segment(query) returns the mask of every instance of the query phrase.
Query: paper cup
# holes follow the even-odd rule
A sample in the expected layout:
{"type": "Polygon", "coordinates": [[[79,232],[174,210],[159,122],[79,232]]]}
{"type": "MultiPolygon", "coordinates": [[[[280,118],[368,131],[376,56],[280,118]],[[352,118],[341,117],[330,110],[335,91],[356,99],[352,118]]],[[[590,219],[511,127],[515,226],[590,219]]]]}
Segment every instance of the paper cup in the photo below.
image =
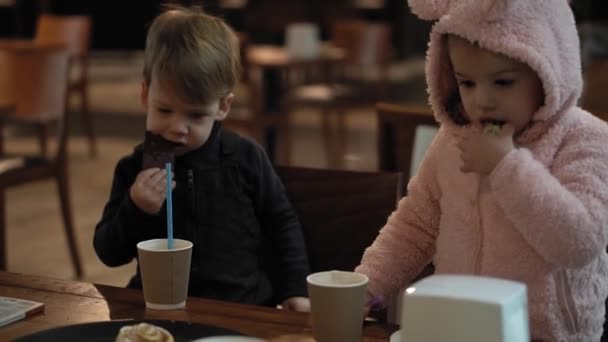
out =
{"type": "Polygon", "coordinates": [[[313,337],[319,342],[357,342],[361,340],[364,311],[364,303],[368,280],[367,276],[359,273],[340,271],[329,271],[311,274],[307,277],[308,289],[311,305],[313,337]]]}
{"type": "Polygon", "coordinates": [[[140,270],[142,281],[144,299],[148,308],[160,310],[166,310],[177,309],[185,307],[188,289],[191,257],[193,245],[190,241],[178,239],[174,239],[174,248],[170,250],[167,247],[167,239],[155,239],[143,241],[137,244],[140,270]]]}

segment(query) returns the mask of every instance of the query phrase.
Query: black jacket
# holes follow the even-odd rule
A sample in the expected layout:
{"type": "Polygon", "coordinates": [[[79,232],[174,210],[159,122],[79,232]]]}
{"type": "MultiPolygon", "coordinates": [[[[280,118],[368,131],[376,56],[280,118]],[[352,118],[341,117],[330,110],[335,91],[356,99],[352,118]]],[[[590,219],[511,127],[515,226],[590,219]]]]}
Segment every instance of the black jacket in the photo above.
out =
{"type": "MultiPolygon", "coordinates": [[[[174,176],[177,185],[173,192],[173,221],[174,237],[192,241],[194,245],[191,266],[189,295],[221,300],[263,305],[273,305],[289,297],[306,295],[306,278],[309,268],[301,226],[287,197],[284,188],[263,150],[257,145],[231,132],[223,130],[217,122],[208,141],[198,149],[175,159],[174,176]]],[[[94,248],[101,261],[110,266],[120,266],[128,263],[137,257],[136,243],[149,239],[166,237],[166,211],[164,206],[158,215],[149,215],[137,208],[129,196],[129,190],[142,166],[142,145],[138,145],[132,154],[121,159],[116,166],[110,197],[94,235],[94,248]]],[[[141,288],[139,268],[128,286],[141,288]]]]}

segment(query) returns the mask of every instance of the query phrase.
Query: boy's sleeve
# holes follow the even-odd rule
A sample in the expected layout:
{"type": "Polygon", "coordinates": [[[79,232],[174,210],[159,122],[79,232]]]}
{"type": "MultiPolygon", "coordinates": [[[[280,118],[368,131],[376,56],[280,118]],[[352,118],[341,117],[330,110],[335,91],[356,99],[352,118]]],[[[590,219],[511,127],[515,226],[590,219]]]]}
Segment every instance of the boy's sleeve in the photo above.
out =
{"type": "Polygon", "coordinates": [[[293,207],[288,199],[284,186],[272,166],[266,155],[262,150],[258,150],[258,168],[259,176],[257,185],[256,208],[260,218],[260,224],[270,244],[268,253],[272,256],[270,271],[275,274],[268,274],[273,282],[275,300],[279,303],[288,298],[296,296],[307,296],[306,276],[310,273],[310,269],[305,242],[301,225],[293,207]]]}
{"type": "Polygon", "coordinates": [[[123,265],[129,263],[137,254],[136,243],[154,237],[151,233],[155,231],[154,227],[158,224],[158,220],[137,208],[129,196],[129,190],[134,181],[137,172],[141,169],[141,165],[137,166],[133,159],[123,158],[115,168],[110,197],[104,208],[102,216],[95,229],[93,243],[95,251],[102,262],[111,267],[123,265]]]}

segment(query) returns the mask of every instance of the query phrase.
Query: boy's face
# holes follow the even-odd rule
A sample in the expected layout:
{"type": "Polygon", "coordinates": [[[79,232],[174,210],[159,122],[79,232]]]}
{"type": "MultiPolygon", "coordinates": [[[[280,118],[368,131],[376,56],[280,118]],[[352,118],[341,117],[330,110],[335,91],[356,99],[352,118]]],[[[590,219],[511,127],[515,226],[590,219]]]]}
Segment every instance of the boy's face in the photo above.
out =
{"type": "Polygon", "coordinates": [[[186,104],[168,83],[164,83],[152,77],[151,83],[142,82],[141,101],[147,112],[146,123],[146,129],[151,132],[160,135],[167,140],[184,145],[176,150],[176,155],[181,155],[201,147],[209,138],[215,120],[223,120],[228,114],[234,95],[230,94],[221,99],[215,100],[208,104],[186,104]]]}
{"type": "Polygon", "coordinates": [[[459,37],[450,36],[448,40],[448,50],[466,117],[473,123],[483,124],[489,120],[497,120],[513,125],[516,133],[520,132],[528,125],[532,116],[544,103],[544,94],[541,81],[533,70],[525,64],[478,47],[459,37]]]}

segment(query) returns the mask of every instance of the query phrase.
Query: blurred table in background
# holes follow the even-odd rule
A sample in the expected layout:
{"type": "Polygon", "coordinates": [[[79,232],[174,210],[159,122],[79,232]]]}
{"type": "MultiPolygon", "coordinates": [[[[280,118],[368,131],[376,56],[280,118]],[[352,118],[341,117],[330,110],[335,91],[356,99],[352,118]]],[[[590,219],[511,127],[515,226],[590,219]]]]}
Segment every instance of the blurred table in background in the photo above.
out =
{"type": "Polygon", "coordinates": [[[298,69],[315,69],[324,72],[331,72],[331,68],[345,60],[346,56],[343,49],[327,44],[321,44],[319,54],[313,57],[305,58],[297,58],[290,55],[285,47],[266,45],[248,45],[245,53],[251,101],[250,106],[251,112],[250,120],[258,133],[254,135],[264,146],[272,162],[277,160],[277,131],[286,124],[287,119],[281,108],[283,98],[289,85],[289,73],[298,69]]]}

